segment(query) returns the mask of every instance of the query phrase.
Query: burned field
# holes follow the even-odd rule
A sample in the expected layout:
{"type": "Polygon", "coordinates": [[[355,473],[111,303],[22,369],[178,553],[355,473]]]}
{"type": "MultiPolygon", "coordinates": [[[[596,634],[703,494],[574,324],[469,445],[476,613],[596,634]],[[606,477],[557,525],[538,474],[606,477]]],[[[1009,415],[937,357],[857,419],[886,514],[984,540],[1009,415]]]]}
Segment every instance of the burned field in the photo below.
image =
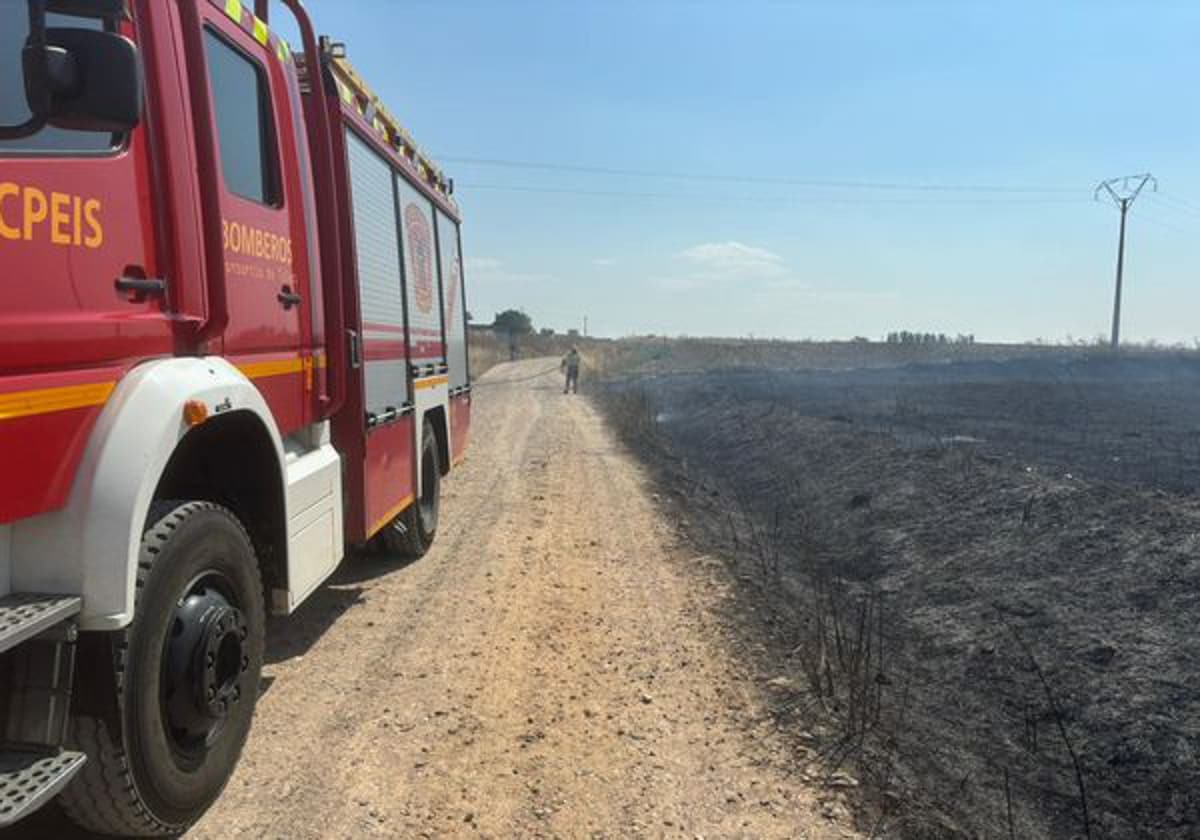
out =
{"type": "Polygon", "coordinates": [[[1190,838],[1200,836],[1200,483],[1200,361],[1192,356],[1122,358],[1049,356],[1045,358],[903,367],[838,373],[757,370],[629,379],[611,386],[603,401],[627,440],[643,452],[699,549],[721,558],[735,592],[729,612],[754,651],[781,725],[796,734],[798,754],[827,768],[852,767],[865,784],[869,829],[893,837],[1190,838]]]}

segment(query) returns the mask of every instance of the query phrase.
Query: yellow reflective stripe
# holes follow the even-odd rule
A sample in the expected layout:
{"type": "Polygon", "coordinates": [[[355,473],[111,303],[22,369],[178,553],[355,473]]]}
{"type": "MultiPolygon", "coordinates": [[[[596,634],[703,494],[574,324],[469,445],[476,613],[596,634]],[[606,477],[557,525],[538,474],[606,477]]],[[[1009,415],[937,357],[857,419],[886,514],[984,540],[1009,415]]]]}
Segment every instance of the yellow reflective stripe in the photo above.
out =
{"type": "Polygon", "coordinates": [[[290,48],[286,40],[278,36],[276,46],[276,52],[279,60],[286,63],[290,58],[290,48]]]}
{"type": "Polygon", "coordinates": [[[448,383],[448,376],[438,376],[432,378],[421,380],[414,382],[414,388],[419,390],[431,388],[448,383]]]}
{"type": "Polygon", "coordinates": [[[240,25],[242,12],[242,5],[241,0],[226,0],[225,5],[225,12],[229,17],[240,25]]]}
{"type": "Polygon", "coordinates": [[[115,382],[96,383],[34,390],[4,394],[0,394],[0,421],[99,405],[105,403],[115,387],[115,382]]]}
{"type": "Polygon", "coordinates": [[[302,368],[304,375],[304,387],[305,391],[311,391],[313,387],[314,375],[314,359],[311,356],[307,357],[302,357],[302,368]]]}
{"type": "Polygon", "coordinates": [[[262,46],[266,46],[269,41],[269,30],[266,23],[255,16],[253,19],[253,36],[262,46]]]}
{"type": "Polygon", "coordinates": [[[354,96],[349,87],[339,80],[336,82],[342,101],[348,104],[352,103],[354,100],[354,96]]]}
{"type": "Polygon", "coordinates": [[[250,363],[237,366],[240,371],[249,378],[254,379],[301,372],[303,368],[303,360],[298,358],[275,361],[269,361],[250,363]]]}
{"type": "Polygon", "coordinates": [[[384,527],[414,502],[414,496],[410,494],[404,498],[396,505],[390,509],[371,526],[368,536],[372,536],[384,527]]]}

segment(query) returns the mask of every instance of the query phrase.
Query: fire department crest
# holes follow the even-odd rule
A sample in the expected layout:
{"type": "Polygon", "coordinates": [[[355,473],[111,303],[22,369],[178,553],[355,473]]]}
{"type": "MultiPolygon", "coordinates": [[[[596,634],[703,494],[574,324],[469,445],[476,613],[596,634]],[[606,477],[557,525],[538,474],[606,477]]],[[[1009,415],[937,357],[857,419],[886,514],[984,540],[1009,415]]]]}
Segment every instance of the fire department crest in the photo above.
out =
{"type": "Polygon", "coordinates": [[[424,313],[432,310],[434,298],[433,279],[433,247],[430,225],[424,213],[415,203],[409,203],[404,214],[409,252],[409,265],[415,305],[424,313]]]}

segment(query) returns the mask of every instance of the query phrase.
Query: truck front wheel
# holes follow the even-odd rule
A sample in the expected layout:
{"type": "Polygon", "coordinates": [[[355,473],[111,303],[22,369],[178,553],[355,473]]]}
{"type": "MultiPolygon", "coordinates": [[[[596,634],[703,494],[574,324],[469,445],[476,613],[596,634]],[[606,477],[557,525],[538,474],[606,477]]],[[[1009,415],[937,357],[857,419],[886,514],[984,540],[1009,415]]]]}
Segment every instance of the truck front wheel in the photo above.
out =
{"type": "MultiPolygon", "coordinates": [[[[62,795],[65,811],[82,827],[105,834],[148,836],[177,834],[195,822],[218,797],[235,768],[248,733],[258,694],[263,657],[265,616],[261,581],[252,544],[243,526],[229,510],[208,502],[170,502],[156,504],[141,543],[133,623],[112,639],[112,675],[101,685],[89,685],[83,668],[77,692],[116,691],[108,714],[76,714],[72,738],[89,760],[62,795]]],[[[98,707],[93,698],[83,698],[89,711],[98,707]]]]}

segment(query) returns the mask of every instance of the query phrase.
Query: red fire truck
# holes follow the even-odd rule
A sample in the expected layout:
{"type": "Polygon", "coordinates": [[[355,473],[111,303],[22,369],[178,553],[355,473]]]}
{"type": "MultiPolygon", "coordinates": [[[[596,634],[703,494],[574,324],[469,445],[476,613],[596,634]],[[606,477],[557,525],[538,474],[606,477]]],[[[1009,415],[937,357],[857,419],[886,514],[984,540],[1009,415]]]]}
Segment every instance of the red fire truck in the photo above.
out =
{"type": "Polygon", "coordinates": [[[79,825],[110,835],[163,835],[186,829],[216,800],[239,758],[258,696],[266,614],[290,614],[332,573],[349,549],[372,541],[390,551],[421,555],[437,533],[440,481],[464,455],[471,407],[459,218],[450,183],[346,62],[344,47],[316,34],[300,0],[276,0],[272,22],[266,0],[0,0],[0,826],[16,822],[55,796],[79,825]],[[297,52],[271,27],[280,22],[301,34],[297,52]]]}

